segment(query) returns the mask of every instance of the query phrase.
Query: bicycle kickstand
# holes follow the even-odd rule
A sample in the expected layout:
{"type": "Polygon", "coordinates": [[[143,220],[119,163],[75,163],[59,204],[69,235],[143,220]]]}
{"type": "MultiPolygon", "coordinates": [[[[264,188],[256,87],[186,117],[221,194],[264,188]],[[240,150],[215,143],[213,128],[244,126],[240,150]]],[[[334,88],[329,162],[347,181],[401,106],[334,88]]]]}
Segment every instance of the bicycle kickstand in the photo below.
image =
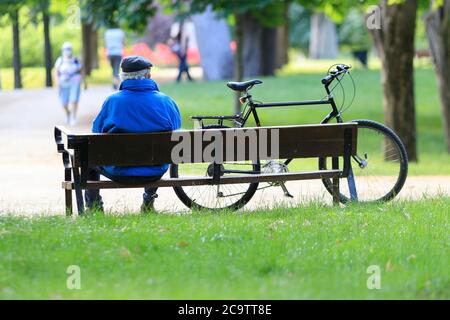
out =
{"type": "Polygon", "coordinates": [[[286,184],[285,186],[285,182],[280,182],[280,187],[281,187],[283,191],[285,196],[291,198],[293,198],[293,194],[292,196],[287,189],[286,184]]]}

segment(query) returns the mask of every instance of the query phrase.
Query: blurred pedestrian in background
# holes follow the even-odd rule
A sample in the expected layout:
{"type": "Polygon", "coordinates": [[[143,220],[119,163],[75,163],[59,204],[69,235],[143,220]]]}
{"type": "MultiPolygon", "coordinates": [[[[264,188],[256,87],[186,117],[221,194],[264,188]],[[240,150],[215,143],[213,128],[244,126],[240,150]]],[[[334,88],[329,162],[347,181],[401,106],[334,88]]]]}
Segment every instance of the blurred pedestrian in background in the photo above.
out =
{"type": "Polygon", "coordinates": [[[62,47],[61,56],[57,59],[55,64],[56,78],[59,90],[59,96],[67,117],[67,124],[74,125],[76,122],[76,116],[80,95],[80,85],[82,80],[82,76],[81,72],[82,66],[80,62],[73,54],[73,48],[71,42],[65,42],[62,47]]]}
{"type": "Polygon", "coordinates": [[[181,25],[177,34],[176,37],[169,39],[169,45],[173,53],[177,55],[178,59],[179,59],[178,74],[176,81],[179,82],[181,81],[183,73],[185,73],[189,81],[193,80],[189,72],[189,66],[187,60],[187,53],[189,42],[189,37],[183,33],[183,26],[181,25]]]}
{"type": "Polygon", "coordinates": [[[120,64],[122,59],[124,46],[125,42],[125,35],[124,31],[119,28],[111,28],[106,30],[104,35],[105,41],[105,46],[107,51],[107,55],[110,62],[112,68],[113,80],[113,87],[116,91],[120,83],[119,74],[120,64]]]}

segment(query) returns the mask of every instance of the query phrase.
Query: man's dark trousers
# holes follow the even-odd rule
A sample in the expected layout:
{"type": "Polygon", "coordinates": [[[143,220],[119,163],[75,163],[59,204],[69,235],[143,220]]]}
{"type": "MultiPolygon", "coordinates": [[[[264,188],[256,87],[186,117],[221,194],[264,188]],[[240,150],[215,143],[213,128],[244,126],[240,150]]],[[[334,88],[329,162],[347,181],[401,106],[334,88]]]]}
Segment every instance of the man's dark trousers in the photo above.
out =
{"type": "MultiPolygon", "coordinates": [[[[154,182],[161,179],[161,176],[120,176],[112,175],[106,172],[103,168],[100,167],[96,168],[90,168],[88,174],[88,181],[100,181],[100,174],[116,182],[120,183],[133,185],[134,184],[140,184],[154,182]]],[[[98,189],[91,189],[85,191],[85,199],[87,208],[92,208],[95,206],[101,208],[103,207],[103,203],[102,198],[98,189]]],[[[154,200],[157,196],[156,192],[158,188],[156,187],[147,187],[144,189],[143,200],[143,204],[146,205],[152,204],[154,200]]]]}

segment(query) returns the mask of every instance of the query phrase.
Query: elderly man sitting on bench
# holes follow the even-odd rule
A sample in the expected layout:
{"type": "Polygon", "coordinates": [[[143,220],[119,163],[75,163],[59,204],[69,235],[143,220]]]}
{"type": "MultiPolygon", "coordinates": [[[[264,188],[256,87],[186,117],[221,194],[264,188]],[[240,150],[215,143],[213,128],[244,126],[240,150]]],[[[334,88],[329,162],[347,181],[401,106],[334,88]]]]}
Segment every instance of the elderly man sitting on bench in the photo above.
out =
{"type": "MultiPolygon", "coordinates": [[[[92,131],[96,133],[146,133],[162,131],[169,131],[179,129],[181,125],[180,113],[176,104],[171,98],[160,92],[156,83],[151,78],[151,62],[141,56],[130,56],[124,58],[121,63],[121,83],[119,91],[109,96],[104,103],[99,114],[94,121],[92,131]]],[[[88,180],[95,181],[100,180],[100,174],[114,181],[126,184],[138,184],[158,181],[168,169],[168,164],[157,166],[133,167],[109,166],[90,169],[88,180]]],[[[86,206],[91,209],[103,210],[103,202],[98,190],[86,190],[85,195],[86,206]]],[[[140,209],[145,212],[154,210],[154,201],[157,196],[157,188],[147,187],[143,195],[143,203],[140,209]]]]}

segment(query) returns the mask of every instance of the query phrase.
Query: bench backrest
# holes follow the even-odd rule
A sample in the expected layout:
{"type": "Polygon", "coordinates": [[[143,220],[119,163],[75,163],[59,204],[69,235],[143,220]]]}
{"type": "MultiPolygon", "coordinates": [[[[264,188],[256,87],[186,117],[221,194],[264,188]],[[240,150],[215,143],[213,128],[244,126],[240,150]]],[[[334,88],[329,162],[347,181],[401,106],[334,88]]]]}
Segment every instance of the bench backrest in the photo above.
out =
{"type": "Polygon", "coordinates": [[[210,158],[204,158],[200,155],[220,135],[220,144],[223,151],[222,155],[217,151],[212,153],[216,163],[221,163],[223,159],[230,160],[232,156],[235,161],[255,160],[255,153],[250,152],[256,148],[258,160],[273,159],[273,150],[278,152],[278,159],[295,158],[328,157],[338,157],[348,153],[352,155],[356,154],[357,124],[353,123],[337,124],[285,126],[252,128],[239,128],[200,130],[182,130],[171,132],[111,134],[74,134],[61,127],[55,127],[55,139],[60,152],[73,152],[74,160],[73,167],[90,167],[114,165],[119,166],[135,166],[156,165],[166,163],[177,163],[173,159],[173,151],[180,149],[180,141],[184,141],[184,146],[190,143],[190,148],[183,149],[182,158],[184,163],[211,162],[210,158]],[[261,152],[264,146],[266,144],[267,152],[261,152]],[[273,145],[278,142],[278,150],[273,145]]]}

